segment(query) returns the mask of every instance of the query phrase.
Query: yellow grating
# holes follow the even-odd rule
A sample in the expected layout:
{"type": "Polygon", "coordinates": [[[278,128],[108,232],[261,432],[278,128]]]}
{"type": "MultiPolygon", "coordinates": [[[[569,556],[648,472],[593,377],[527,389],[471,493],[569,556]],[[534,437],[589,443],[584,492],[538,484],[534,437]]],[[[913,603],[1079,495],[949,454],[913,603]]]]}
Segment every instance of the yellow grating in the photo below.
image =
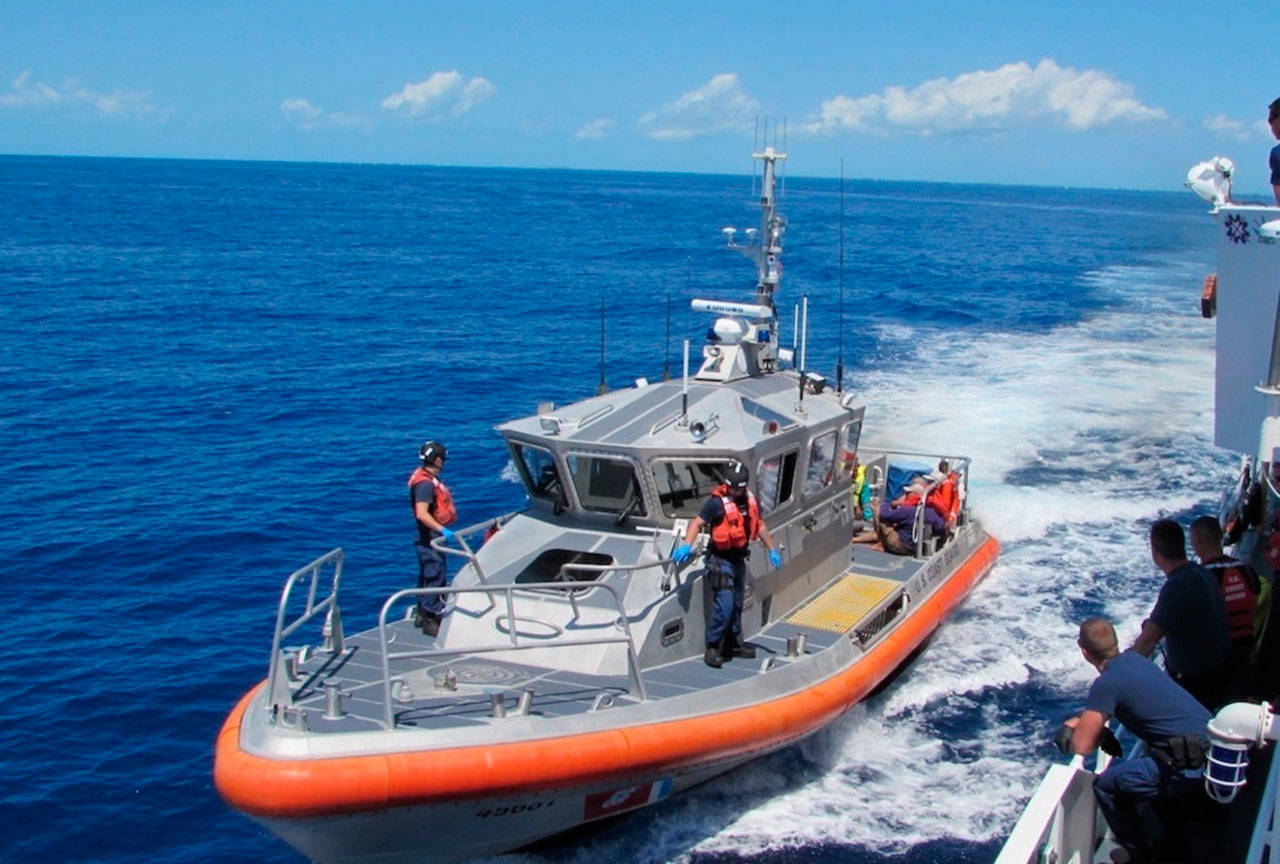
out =
{"type": "Polygon", "coordinates": [[[860,574],[848,574],[808,604],[785,619],[795,625],[839,633],[847,632],[870,611],[902,584],[898,581],[860,574]]]}

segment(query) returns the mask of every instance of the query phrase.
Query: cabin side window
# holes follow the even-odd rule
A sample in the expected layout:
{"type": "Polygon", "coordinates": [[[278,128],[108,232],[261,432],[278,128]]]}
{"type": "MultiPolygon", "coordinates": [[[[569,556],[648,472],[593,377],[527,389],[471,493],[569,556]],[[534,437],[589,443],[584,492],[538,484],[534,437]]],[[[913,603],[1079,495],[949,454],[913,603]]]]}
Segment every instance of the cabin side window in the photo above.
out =
{"type": "Polygon", "coordinates": [[[640,516],[647,515],[644,499],[634,466],[629,460],[604,456],[572,453],[565,458],[579,500],[585,509],[620,514],[625,512],[629,515],[640,516]]]}
{"type": "Polygon", "coordinates": [[[857,452],[862,422],[858,420],[845,425],[840,436],[842,440],[839,461],[839,467],[842,474],[848,476],[852,473],[853,459],[857,452]]]}
{"type": "Polygon", "coordinates": [[[813,439],[810,445],[804,491],[806,496],[815,494],[830,484],[834,478],[834,464],[836,437],[836,431],[832,430],[813,439]]]}
{"type": "Polygon", "coordinates": [[[511,446],[516,456],[516,462],[529,494],[533,497],[551,501],[561,507],[567,507],[567,499],[563,482],[550,450],[532,445],[513,442],[511,446]]]}
{"type": "Polygon", "coordinates": [[[704,501],[716,487],[720,485],[728,465],[728,461],[656,460],[653,464],[653,475],[663,514],[670,518],[691,518],[698,515],[704,501]]]}
{"type": "Polygon", "coordinates": [[[767,513],[783,505],[792,499],[795,471],[798,454],[797,449],[792,451],[775,455],[762,460],[757,475],[757,487],[760,507],[767,513]]]}
{"type": "Polygon", "coordinates": [[[861,420],[850,423],[844,427],[843,434],[843,448],[846,453],[851,455],[857,452],[861,429],[861,420]]]}

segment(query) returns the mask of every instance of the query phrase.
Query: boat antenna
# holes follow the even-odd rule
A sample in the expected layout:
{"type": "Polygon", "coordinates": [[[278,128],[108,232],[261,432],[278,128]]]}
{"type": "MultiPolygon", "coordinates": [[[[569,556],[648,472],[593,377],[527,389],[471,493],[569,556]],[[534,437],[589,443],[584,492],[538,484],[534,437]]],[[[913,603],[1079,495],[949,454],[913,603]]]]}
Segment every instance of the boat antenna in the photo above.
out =
{"type": "MultiPolygon", "coordinates": [[[[670,364],[671,318],[671,296],[670,287],[667,286],[666,293],[664,353],[663,374],[663,381],[670,380],[671,375],[670,364]]],[[[686,275],[688,271],[688,257],[686,257],[686,275]]]]}
{"type": "MultiPolygon", "coordinates": [[[[784,162],[781,174],[779,196],[781,198],[785,198],[786,177],[786,166],[784,162]]],[[[784,115],[783,122],[782,149],[784,153],[786,152],[787,140],[787,119],[784,115]]],[[[775,141],[776,139],[776,118],[775,120],[775,141]]]]}
{"type": "Polygon", "coordinates": [[[845,289],[844,222],[845,217],[844,202],[844,185],[843,156],[840,160],[840,177],[839,194],[840,208],[839,231],[839,295],[838,318],[839,331],[838,340],[838,356],[836,370],[836,395],[842,394],[842,386],[844,370],[844,311],[845,289]]]}
{"type": "Polygon", "coordinates": [[[689,371],[690,341],[686,338],[683,342],[683,371],[682,404],[680,426],[688,426],[688,391],[689,371]]]}
{"type": "Polygon", "coordinates": [[[801,412],[807,376],[806,368],[808,299],[807,291],[802,297],[800,320],[800,353],[799,376],[799,403],[796,409],[801,412]]]}
{"type": "MultiPolygon", "coordinates": [[[[756,114],[755,121],[755,127],[753,137],[753,154],[760,151],[760,116],[756,114]]],[[[752,198],[757,197],[757,170],[756,161],[753,155],[752,162],[752,184],[751,188],[752,198]]],[[[767,133],[767,116],[766,118],[766,135],[767,133]]]]}
{"type": "Polygon", "coordinates": [[[601,295],[600,302],[600,344],[599,363],[600,377],[597,395],[602,395],[608,392],[606,381],[605,364],[606,341],[605,320],[605,300],[603,295],[601,295]]]}

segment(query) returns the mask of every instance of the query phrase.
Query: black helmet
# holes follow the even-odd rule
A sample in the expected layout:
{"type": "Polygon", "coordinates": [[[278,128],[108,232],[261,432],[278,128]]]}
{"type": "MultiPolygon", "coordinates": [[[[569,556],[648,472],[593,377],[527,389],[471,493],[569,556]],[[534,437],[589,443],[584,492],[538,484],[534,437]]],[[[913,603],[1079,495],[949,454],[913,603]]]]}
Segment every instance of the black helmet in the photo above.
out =
{"type": "Polygon", "coordinates": [[[445,446],[438,442],[432,440],[424,443],[420,449],[420,459],[424,465],[434,462],[437,458],[442,459],[446,458],[447,454],[445,446]]]}
{"type": "Polygon", "coordinates": [[[734,491],[742,491],[746,489],[748,484],[749,476],[747,469],[741,462],[730,462],[725,474],[725,483],[734,491]]]}

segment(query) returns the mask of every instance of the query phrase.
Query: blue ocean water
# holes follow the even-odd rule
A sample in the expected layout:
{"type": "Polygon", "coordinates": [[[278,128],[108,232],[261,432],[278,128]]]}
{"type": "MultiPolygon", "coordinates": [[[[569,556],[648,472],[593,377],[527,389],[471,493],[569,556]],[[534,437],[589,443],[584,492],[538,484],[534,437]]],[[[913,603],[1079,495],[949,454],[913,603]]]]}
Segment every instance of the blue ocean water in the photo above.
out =
{"type": "MultiPolygon", "coordinates": [[[[522,504],[493,426],[549,400],[562,402],[592,394],[599,380],[600,305],[606,310],[605,378],[612,387],[680,370],[679,340],[699,341],[708,321],[687,308],[691,296],[747,298],[754,283],[750,263],[723,248],[720,228],[756,224],[751,177],[345,165],[0,157],[0,183],[0,558],[7,572],[0,607],[8,639],[0,675],[7,706],[0,716],[0,856],[3,860],[205,862],[299,857],[218,800],[210,778],[213,739],[231,705],[264,675],[278,590],[289,572],[338,544],[345,548],[344,613],[349,628],[370,626],[381,600],[416,575],[403,483],[424,437],[448,442],[450,479],[468,523],[522,504]]],[[[988,862],[1052,755],[1045,736],[1080,698],[1090,676],[1074,649],[1074,622],[1101,611],[1133,635],[1159,584],[1142,542],[1150,518],[1208,511],[1231,476],[1232,458],[1211,448],[1211,326],[1197,317],[1199,285],[1211,266],[1214,232],[1202,204],[1189,194],[846,181],[843,201],[837,181],[788,177],[782,202],[789,224],[781,307],[810,296],[810,366],[832,375],[842,351],[848,386],[866,400],[868,439],[974,456],[973,507],[1006,546],[1000,565],[903,676],[819,736],[659,806],[502,861],[988,862]]]]}

